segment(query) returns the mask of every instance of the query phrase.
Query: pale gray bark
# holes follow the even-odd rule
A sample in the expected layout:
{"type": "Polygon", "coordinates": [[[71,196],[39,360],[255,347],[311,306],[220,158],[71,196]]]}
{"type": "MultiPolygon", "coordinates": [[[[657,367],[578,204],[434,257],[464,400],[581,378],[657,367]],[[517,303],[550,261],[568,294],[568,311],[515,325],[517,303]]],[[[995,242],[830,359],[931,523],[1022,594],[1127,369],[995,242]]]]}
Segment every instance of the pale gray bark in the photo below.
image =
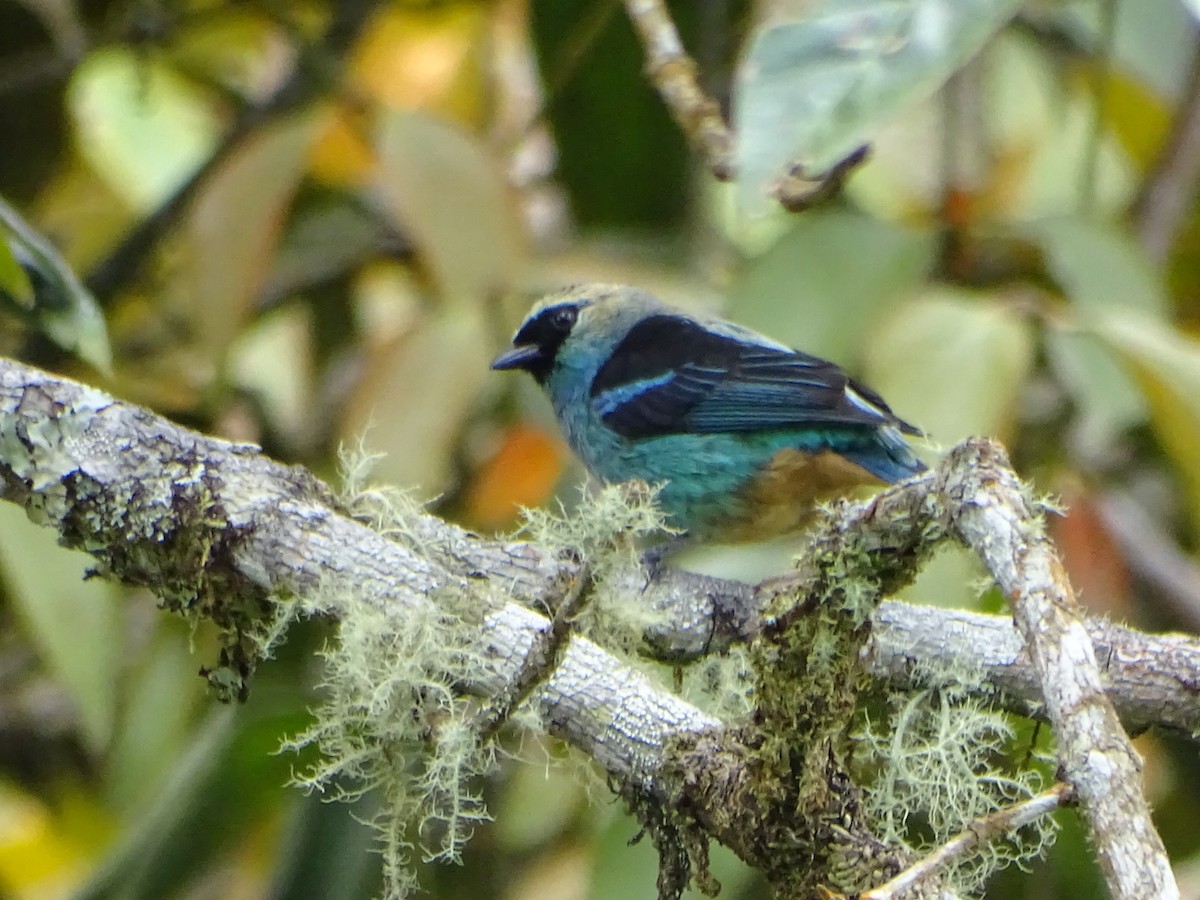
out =
{"type": "MultiPolygon", "coordinates": [[[[475,592],[482,581],[513,601],[486,600],[479,643],[491,664],[468,689],[492,697],[514,678],[546,620],[531,610],[558,594],[575,569],[528,544],[481,539],[428,515],[415,518],[406,542],[392,540],[343,514],[325,487],[305,472],[275,463],[251,448],[202,436],[86,387],[10,361],[0,361],[0,496],[23,506],[34,521],[57,529],[65,544],[89,550],[117,578],[151,586],[171,605],[173,597],[224,614],[242,601],[251,610],[269,593],[314,591],[335,599],[339,583],[350,593],[396,609],[415,608],[446,588],[475,592]]],[[[1172,897],[1173,880],[1141,794],[1138,764],[1104,691],[1129,724],[1139,728],[1156,723],[1193,733],[1200,718],[1200,644],[1179,636],[1156,637],[1079,619],[1062,571],[1016,483],[985,441],[960,447],[940,470],[890,492],[869,504],[845,505],[829,528],[860,529],[873,551],[905,553],[917,542],[955,535],[977,550],[1013,604],[1023,641],[1006,618],[884,603],[866,657],[871,671],[900,687],[913,682],[914,660],[969,659],[981,666],[991,687],[1025,710],[1043,709],[1059,738],[1065,775],[1079,797],[1114,897],[1172,897]],[[1091,640],[1096,640],[1108,681],[1103,681],[1091,640]]],[[[574,638],[563,662],[534,697],[547,727],[594,758],[609,773],[664,799],[669,787],[659,779],[672,738],[722,728],[719,723],[584,639],[574,638]]],[[[642,591],[648,604],[679,611],[675,626],[650,636],[658,651],[686,658],[752,635],[758,624],[759,590],[670,571],[649,585],[631,574],[628,589],[642,591]]]]}

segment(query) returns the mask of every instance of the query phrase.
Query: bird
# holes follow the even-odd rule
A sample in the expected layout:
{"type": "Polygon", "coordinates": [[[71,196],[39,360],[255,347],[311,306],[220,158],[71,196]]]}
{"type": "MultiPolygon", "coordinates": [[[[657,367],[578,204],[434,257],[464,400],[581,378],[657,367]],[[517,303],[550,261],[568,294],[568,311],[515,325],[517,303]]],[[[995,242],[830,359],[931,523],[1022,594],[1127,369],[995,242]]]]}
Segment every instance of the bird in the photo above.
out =
{"type": "Polygon", "coordinates": [[[515,333],[511,348],[493,360],[492,370],[525,370],[545,390],[567,443],[591,474],[606,484],[640,480],[659,488],[657,498],[667,525],[692,539],[729,543],[761,540],[806,527],[818,504],[864,485],[895,483],[926,470],[903,435],[921,436],[921,430],[895,415],[881,396],[831,362],[786,346],[738,324],[678,309],[633,286],[583,283],[549,295],[536,304],[515,333]]]}

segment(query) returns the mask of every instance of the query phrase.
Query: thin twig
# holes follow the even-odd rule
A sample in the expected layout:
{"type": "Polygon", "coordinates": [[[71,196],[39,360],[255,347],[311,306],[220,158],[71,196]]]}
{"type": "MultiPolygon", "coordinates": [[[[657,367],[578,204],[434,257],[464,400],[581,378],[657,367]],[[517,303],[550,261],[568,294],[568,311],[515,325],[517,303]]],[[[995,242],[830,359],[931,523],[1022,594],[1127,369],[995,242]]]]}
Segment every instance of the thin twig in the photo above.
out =
{"type": "Polygon", "coordinates": [[[627,12],[644,46],[647,62],[647,74],[681,128],[702,152],[715,177],[721,180],[730,180],[734,175],[733,138],[717,104],[699,85],[696,66],[684,49],[682,41],[663,0],[625,0],[627,12]]]}
{"type": "Polygon", "coordinates": [[[981,846],[1009,835],[1039,818],[1071,802],[1073,789],[1065,783],[1058,783],[1043,793],[973,821],[961,832],[931,853],[884,884],[860,894],[855,900],[896,900],[907,895],[916,886],[981,846]]]}

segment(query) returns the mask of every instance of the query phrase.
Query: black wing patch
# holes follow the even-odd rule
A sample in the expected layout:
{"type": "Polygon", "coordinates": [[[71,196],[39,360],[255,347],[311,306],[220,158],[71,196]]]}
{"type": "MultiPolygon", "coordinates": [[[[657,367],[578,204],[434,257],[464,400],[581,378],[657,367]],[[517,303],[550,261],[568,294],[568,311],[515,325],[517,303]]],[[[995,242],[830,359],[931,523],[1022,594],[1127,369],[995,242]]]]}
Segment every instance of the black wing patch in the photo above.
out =
{"type": "Polygon", "coordinates": [[[848,377],[837,365],[810,355],[717,333],[686,317],[662,313],[647,318],[631,329],[596,375],[590,389],[591,398],[606,423],[629,440],[676,433],[739,432],[810,425],[877,426],[898,421],[873,391],[853,385],[862,402],[857,404],[847,392],[848,377]]]}

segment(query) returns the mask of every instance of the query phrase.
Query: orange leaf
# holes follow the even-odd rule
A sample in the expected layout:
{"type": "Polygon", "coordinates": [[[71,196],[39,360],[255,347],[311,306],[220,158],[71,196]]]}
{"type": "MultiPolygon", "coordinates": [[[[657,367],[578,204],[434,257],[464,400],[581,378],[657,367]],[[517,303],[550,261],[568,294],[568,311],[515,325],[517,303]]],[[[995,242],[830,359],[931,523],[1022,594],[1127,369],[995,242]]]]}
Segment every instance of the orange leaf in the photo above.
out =
{"type": "Polygon", "coordinates": [[[497,530],[514,524],[519,506],[539,506],[549,497],[564,468],[565,450],[558,438],[536,427],[519,424],[508,431],[498,452],[477,472],[467,493],[465,516],[472,525],[482,529],[497,530]]]}

